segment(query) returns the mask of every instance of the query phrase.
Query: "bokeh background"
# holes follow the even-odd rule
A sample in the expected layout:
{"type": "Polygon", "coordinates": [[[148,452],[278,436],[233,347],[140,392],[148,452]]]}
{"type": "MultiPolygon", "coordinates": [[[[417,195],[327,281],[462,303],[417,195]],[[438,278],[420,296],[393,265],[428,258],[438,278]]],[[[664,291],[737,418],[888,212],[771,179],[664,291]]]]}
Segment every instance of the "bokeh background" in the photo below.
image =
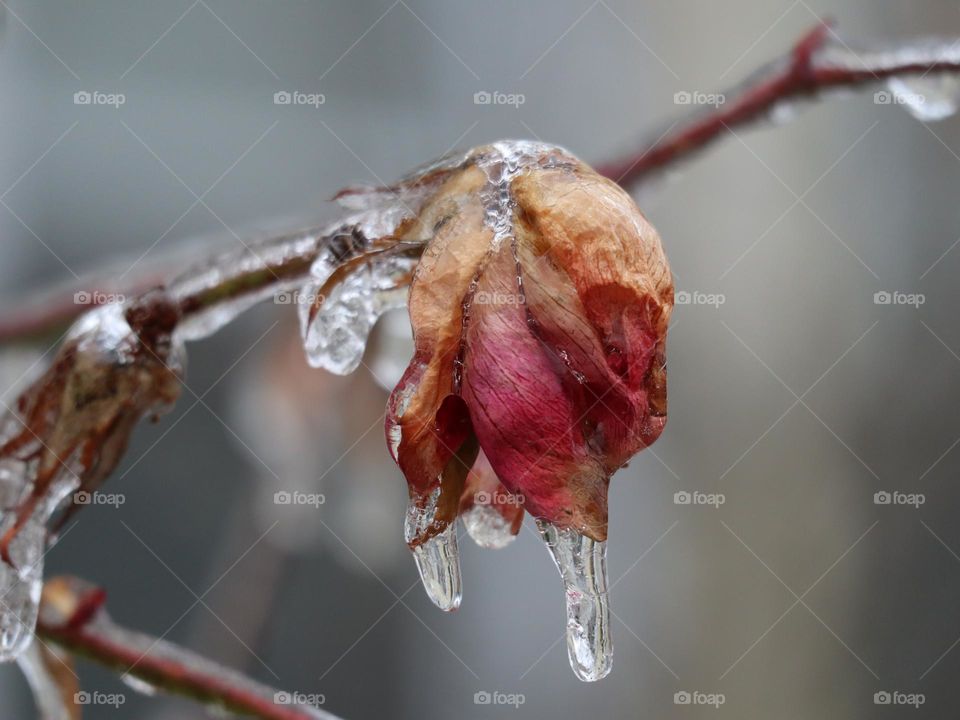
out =
{"type": "MultiPolygon", "coordinates": [[[[325,709],[346,718],[633,717],[796,718],[949,717],[960,711],[960,529],[955,475],[960,467],[960,328],[958,321],[960,122],[920,123],[899,107],[875,104],[871,91],[801,107],[790,122],[739,132],[635,194],[663,238],[681,291],[723,295],[722,305],[678,305],[669,341],[670,421],[664,436],[612,482],[609,554],[616,654],[611,677],[590,686],[576,681],[566,662],[561,581],[529,523],[511,548],[486,552],[462,541],[465,598],[460,612],[446,616],[428,603],[401,537],[405,484],[386,453],[382,433],[385,383],[405,364],[402,316],[380,334],[363,370],[344,379],[305,369],[288,307],[261,306],[210,339],[190,345],[189,390],[174,413],[139,429],[126,461],[107,489],[125,496],[123,507],[89,507],[48,558],[48,574],[78,574],[106,587],[116,621],[176,641],[272,685],[325,696],[325,709]],[[272,494],[292,487],[326,494],[319,510],[277,507],[272,494]],[[920,709],[874,705],[875,692],[923,693],[920,709]],[[675,504],[680,490],[724,494],[720,508],[675,504]],[[921,507],[876,505],[879,490],[924,494],[921,507]],[[923,293],[920,307],[874,304],[875,292],[923,293]],[[482,691],[523,694],[520,708],[474,704],[482,691]],[[724,694],[720,708],[675,704],[682,691],[724,694]]],[[[345,183],[386,181],[450,149],[509,136],[561,143],[592,163],[618,157],[650,130],[682,114],[674,93],[721,90],[785,49],[822,14],[830,14],[849,43],[891,41],[935,33],[960,35],[960,8],[944,0],[632,1],[628,0],[265,2],[254,0],[6,1],[0,38],[0,276],[3,314],[28,307],[38,292],[99,272],[121,283],[249,240],[332,216],[326,200],[345,183]],[[78,90],[125,94],[122,107],[74,105],[78,90]],[[274,105],[274,92],[323,93],[320,107],[274,105]],[[521,106],[473,104],[480,91],[521,93],[521,106]]],[[[79,665],[85,689],[127,693],[123,708],[88,707],[92,719],[204,717],[203,710],[183,700],[142,697],[96,666],[79,665]]],[[[32,702],[15,665],[0,669],[0,707],[4,718],[33,717],[32,702]]],[[[47,347],[3,349],[4,389],[47,347]]]]}

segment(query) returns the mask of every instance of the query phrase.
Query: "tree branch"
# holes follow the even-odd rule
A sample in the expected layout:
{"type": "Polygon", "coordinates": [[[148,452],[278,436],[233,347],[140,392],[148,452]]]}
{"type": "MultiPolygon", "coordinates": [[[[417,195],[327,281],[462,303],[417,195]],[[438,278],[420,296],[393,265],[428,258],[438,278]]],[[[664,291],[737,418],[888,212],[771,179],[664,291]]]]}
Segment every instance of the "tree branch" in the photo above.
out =
{"type": "MultiPolygon", "coordinates": [[[[923,76],[947,72],[960,72],[960,40],[939,42],[916,41],[886,48],[854,50],[842,41],[825,21],[807,32],[787,55],[768,64],[752,74],[738,86],[724,94],[725,103],[694,112],[670,125],[668,130],[641,144],[639,149],[621,158],[598,166],[598,172],[627,188],[643,180],[655,172],[693,155],[716,141],[727,131],[767,119],[777,109],[803,99],[817,99],[827,92],[844,88],[857,88],[897,77],[923,76]]],[[[188,315],[306,275],[316,254],[316,250],[289,254],[279,265],[253,269],[223,278],[221,282],[184,301],[183,310],[188,315]]],[[[0,315],[0,344],[34,339],[62,328],[89,307],[71,301],[70,297],[57,297],[41,306],[0,315]]],[[[299,235],[270,241],[266,246],[281,247],[286,241],[291,249],[299,235]]],[[[89,296],[96,296],[92,288],[87,288],[89,296]]]]}
{"type": "Polygon", "coordinates": [[[826,21],[807,32],[787,55],[764,66],[740,85],[724,94],[724,102],[691,115],[674,123],[665,133],[640,144],[639,149],[623,158],[600,166],[597,171],[626,187],[632,186],[652,173],[696,153],[717,140],[729,130],[768,119],[777,108],[802,99],[815,99],[832,90],[872,85],[894,77],[906,77],[960,71],[960,40],[940,42],[919,41],[885,49],[854,50],[840,40],[826,21]]]}
{"type": "Polygon", "coordinates": [[[135,677],[163,691],[187,697],[208,706],[215,706],[236,713],[265,720],[338,720],[334,716],[311,705],[298,703],[304,696],[276,691],[168,642],[122,628],[113,622],[104,610],[105,594],[103,590],[77,578],[55,577],[45,583],[37,631],[38,636],[71,652],[135,677]]]}

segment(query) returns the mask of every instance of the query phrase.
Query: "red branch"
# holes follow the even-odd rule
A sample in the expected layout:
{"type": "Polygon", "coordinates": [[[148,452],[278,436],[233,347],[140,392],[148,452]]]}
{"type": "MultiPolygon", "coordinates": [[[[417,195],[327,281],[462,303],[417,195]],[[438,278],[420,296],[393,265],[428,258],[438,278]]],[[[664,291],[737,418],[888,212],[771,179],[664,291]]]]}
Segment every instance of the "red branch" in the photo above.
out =
{"type": "MultiPolygon", "coordinates": [[[[807,32],[787,55],[768,64],[753,74],[740,86],[724,95],[726,101],[718,107],[696,112],[672,125],[669,130],[653,140],[641,144],[640,149],[621,159],[598,166],[598,172],[628,188],[658,170],[684,159],[719,139],[726,131],[763,120],[779,105],[805,98],[816,98],[827,91],[842,88],[858,88],[891,78],[960,71],[960,56],[948,42],[938,46],[920,42],[893,47],[883,59],[878,52],[865,50],[859,54],[837,40],[830,26],[824,22],[807,32]]],[[[33,309],[15,311],[0,315],[0,344],[28,339],[60,329],[86,309],[62,297],[33,309]]],[[[227,302],[237,295],[249,292],[251,280],[227,278],[223,287],[209,292],[204,302],[227,302]]],[[[307,273],[310,257],[299,263],[292,257],[283,280],[290,280],[296,272],[307,273]]],[[[261,285],[273,279],[265,276],[253,278],[252,285],[261,285]]]]}
{"type": "Polygon", "coordinates": [[[57,577],[45,583],[41,613],[36,632],[40,637],[77,654],[122,672],[130,674],[164,691],[188,697],[205,704],[219,706],[232,712],[267,720],[337,720],[333,715],[293,704],[281,704],[275,701],[273,689],[254,683],[230,671],[220,669],[210,662],[189,651],[174,647],[168,642],[126,630],[114,624],[104,610],[105,592],[77,578],[57,577]]]}
{"type": "Polygon", "coordinates": [[[952,54],[924,45],[900,47],[914,50],[899,62],[877,62],[873,53],[864,51],[862,58],[853,50],[831,38],[834,30],[824,21],[804,35],[788,55],[768,64],[752,75],[744,85],[726,94],[726,102],[705,112],[695,113],[688,119],[679,121],[659,138],[641,144],[640,149],[626,157],[600,166],[598,172],[626,187],[632,186],[655,171],[672,164],[702,149],[722,136],[729,130],[766,119],[777,106],[794,100],[817,97],[826,91],[841,88],[856,88],[896,77],[960,71],[960,60],[952,54]],[[839,63],[824,53],[824,49],[832,49],[849,56],[850,63],[839,63]]]}

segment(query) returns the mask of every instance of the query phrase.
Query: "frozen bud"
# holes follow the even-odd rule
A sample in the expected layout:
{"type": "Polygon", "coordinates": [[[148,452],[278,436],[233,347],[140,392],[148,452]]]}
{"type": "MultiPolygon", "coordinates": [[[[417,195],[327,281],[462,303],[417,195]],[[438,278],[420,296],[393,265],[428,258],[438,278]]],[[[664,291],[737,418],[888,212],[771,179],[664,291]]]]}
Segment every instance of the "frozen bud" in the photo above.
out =
{"type": "Polygon", "coordinates": [[[117,466],[136,423],[145,415],[155,415],[172,406],[181,391],[182,351],[171,337],[180,315],[177,305],[163,291],[153,291],[128,304],[105,305],[87,313],[74,324],[48,370],[18,397],[15,416],[8,418],[7,427],[16,429],[0,440],[0,459],[24,470],[22,494],[19,503],[5,512],[0,554],[7,565],[18,565],[10,553],[11,542],[32,518],[44,522],[72,491],[93,492],[117,466]]]}
{"type": "Polygon", "coordinates": [[[442,177],[415,217],[401,226],[400,239],[427,240],[409,294],[409,312],[415,339],[415,354],[388,405],[387,434],[391,452],[405,475],[421,521],[408,528],[408,542],[413,548],[436,536],[473,504],[459,502],[479,450],[489,464],[491,476],[535,518],[602,542],[607,536],[607,491],[610,476],[633,455],[656,440],[666,424],[666,336],[673,300],[672,278],[657,232],[622,189],[558,147],[526,142],[504,142],[472,150],[455,166],[444,166],[442,177]]]}

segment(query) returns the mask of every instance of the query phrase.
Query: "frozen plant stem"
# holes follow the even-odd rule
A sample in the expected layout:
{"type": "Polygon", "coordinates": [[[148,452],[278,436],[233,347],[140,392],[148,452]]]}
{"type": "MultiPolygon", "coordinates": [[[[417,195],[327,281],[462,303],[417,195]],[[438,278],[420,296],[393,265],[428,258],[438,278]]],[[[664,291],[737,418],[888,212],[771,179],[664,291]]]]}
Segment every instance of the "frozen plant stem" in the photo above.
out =
{"type": "Polygon", "coordinates": [[[47,582],[37,632],[39,638],[74,653],[136,678],[146,687],[194,699],[216,712],[224,711],[265,720],[338,720],[335,716],[314,706],[298,702],[298,695],[279,691],[256,682],[166,641],[126,629],[114,623],[103,608],[105,596],[101,590],[77,578],[56,577],[47,582]]]}
{"type": "Polygon", "coordinates": [[[664,133],[655,134],[635,151],[620,159],[598,166],[598,172],[629,188],[654,173],[692,155],[737,128],[777,117],[778,111],[790,109],[800,101],[818,99],[831,91],[877,85],[898,79],[924,78],[929,80],[960,72],[960,41],[948,38],[938,41],[920,40],[876,48],[853,49],[838,37],[828,22],[822,22],[805,34],[787,55],[765,65],[737,86],[723,94],[726,101],[716,107],[708,107],[676,122],[664,133]]]}
{"type": "MultiPolygon", "coordinates": [[[[597,171],[628,189],[710,145],[732,130],[769,119],[781,108],[789,107],[799,101],[818,99],[828,92],[923,77],[927,80],[960,73],[960,40],[947,38],[940,41],[917,40],[878,48],[852,49],[840,41],[827,23],[821,23],[804,35],[787,55],[764,66],[726,94],[726,103],[694,112],[672,124],[666,132],[656,133],[632,152],[597,167],[597,171]]],[[[298,248],[296,243],[310,233],[303,233],[269,241],[253,252],[272,247],[284,257],[273,264],[225,275],[217,282],[182,299],[185,316],[227,304],[236,299],[258,297],[306,277],[323,244],[298,248]]],[[[32,338],[56,331],[88,308],[74,303],[71,296],[55,298],[45,306],[19,309],[0,318],[0,344],[32,338]]],[[[331,239],[316,233],[318,241],[331,239]]]]}

